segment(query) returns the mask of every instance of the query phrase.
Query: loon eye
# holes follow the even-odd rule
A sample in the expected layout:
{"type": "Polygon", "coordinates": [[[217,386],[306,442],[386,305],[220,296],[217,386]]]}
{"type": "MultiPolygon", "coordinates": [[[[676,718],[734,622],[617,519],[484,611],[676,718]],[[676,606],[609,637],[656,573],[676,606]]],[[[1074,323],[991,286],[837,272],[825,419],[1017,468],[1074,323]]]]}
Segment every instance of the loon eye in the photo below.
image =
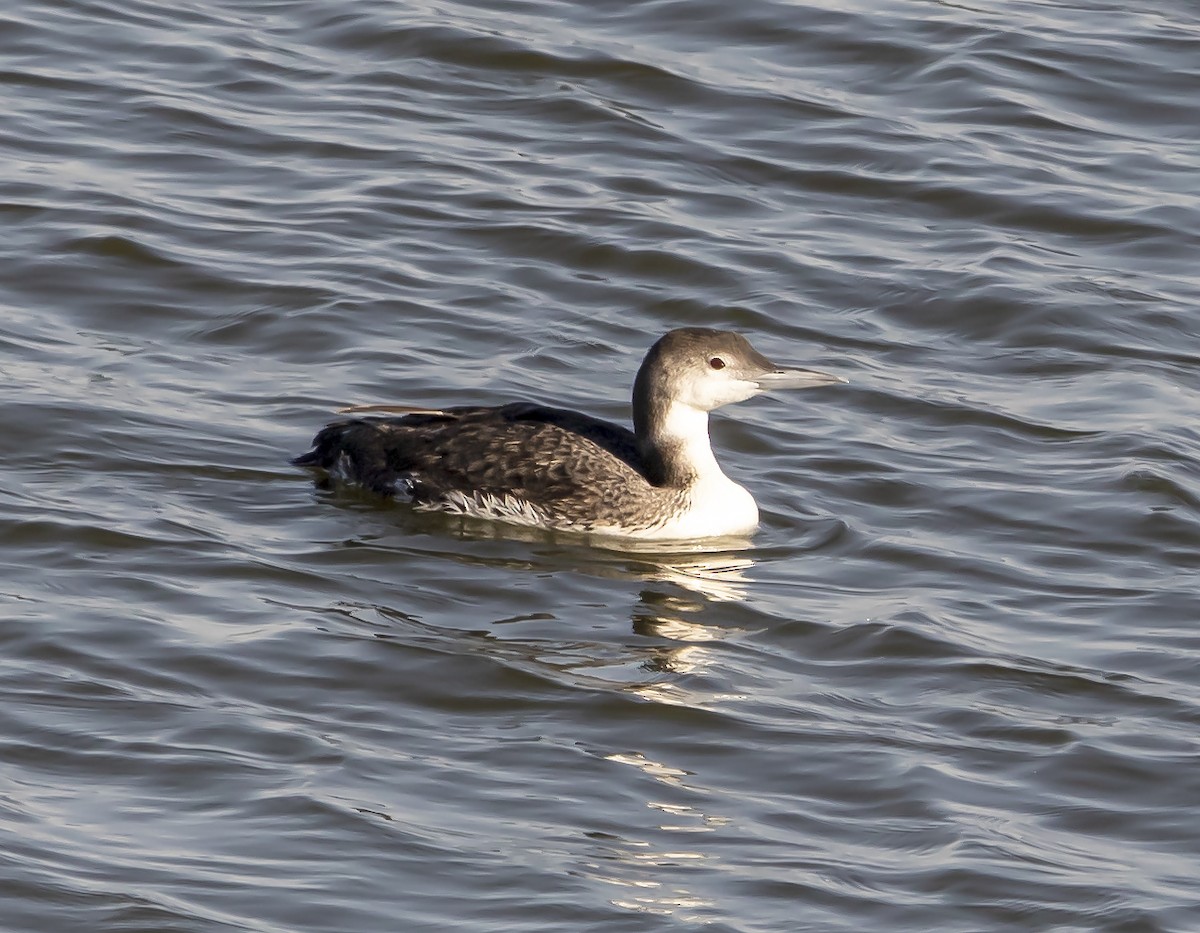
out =
{"type": "Polygon", "coordinates": [[[712,369],[719,370],[725,368],[726,364],[724,360],[719,357],[714,357],[709,360],[709,364],[712,369]]]}

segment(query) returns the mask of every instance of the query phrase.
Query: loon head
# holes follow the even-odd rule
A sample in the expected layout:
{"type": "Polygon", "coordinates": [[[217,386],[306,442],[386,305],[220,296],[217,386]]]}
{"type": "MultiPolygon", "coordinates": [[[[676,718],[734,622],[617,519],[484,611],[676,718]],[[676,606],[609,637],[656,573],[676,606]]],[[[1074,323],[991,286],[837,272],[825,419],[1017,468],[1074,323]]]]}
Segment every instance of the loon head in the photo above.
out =
{"type": "Polygon", "coordinates": [[[634,430],[641,436],[672,408],[680,406],[702,413],[776,389],[796,389],[829,385],[846,382],[843,378],[815,371],[781,367],[761,354],[741,335],[733,332],[702,328],[680,328],[669,332],[657,341],[647,354],[637,375],[634,390],[634,430]]]}

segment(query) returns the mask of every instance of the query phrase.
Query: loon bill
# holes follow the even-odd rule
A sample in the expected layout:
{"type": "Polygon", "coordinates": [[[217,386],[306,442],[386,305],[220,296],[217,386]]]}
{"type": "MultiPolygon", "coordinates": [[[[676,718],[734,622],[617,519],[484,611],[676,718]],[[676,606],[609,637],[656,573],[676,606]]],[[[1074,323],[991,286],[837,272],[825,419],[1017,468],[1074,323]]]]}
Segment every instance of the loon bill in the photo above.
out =
{"type": "Polygon", "coordinates": [[[709,445],[708,412],[774,389],[808,388],[846,382],[839,377],[809,370],[781,368],[756,351],[744,337],[733,332],[701,328],[681,328],[668,332],[650,348],[637,374],[632,397],[633,430],[579,412],[529,403],[436,409],[391,405],[355,406],[345,412],[394,414],[390,417],[361,417],[332,423],[317,434],[311,450],[291,463],[316,468],[335,480],[357,484],[382,495],[408,498],[417,509],[438,510],[557,530],[656,540],[681,540],[749,534],[758,526],[758,508],[750,492],[724,475],[709,445]]]}

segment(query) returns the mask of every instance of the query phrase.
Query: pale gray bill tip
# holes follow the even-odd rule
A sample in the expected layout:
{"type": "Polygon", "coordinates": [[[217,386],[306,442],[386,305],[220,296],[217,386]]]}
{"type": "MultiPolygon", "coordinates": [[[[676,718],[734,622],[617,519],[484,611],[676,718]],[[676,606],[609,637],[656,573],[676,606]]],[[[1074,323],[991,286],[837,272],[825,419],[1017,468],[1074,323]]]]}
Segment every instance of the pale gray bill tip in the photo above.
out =
{"type": "Polygon", "coordinates": [[[839,376],[816,371],[797,369],[780,369],[759,374],[754,380],[763,390],[784,389],[796,389],[848,383],[846,379],[839,376]]]}

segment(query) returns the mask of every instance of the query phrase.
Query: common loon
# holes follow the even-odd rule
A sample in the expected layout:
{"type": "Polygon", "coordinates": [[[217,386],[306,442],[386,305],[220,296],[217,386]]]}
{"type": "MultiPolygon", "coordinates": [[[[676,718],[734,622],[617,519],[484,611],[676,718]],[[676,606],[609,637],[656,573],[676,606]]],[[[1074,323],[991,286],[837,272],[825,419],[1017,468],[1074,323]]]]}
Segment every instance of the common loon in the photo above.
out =
{"type": "Polygon", "coordinates": [[[670,331],[650,348],[636,376],[632,397],[633,430],[571,410],[519,402],[496,407],[461,406],[436,410],[387,405],[356,406],[343,412],[404,413],[398,417],[357,418],[331,424],[316,434],[311,451],[291,461],[384,495],[408,497],[418,509],[445,511],[552,529],[656,540],[677,540],[750,534],[758,525],[758,508],[750,492],[723,474],[709,445],[708,414],[713,409],[775,389],[816,387],[846,382],[839,377],[814,371],[781,368],[755,350],[743,336],[729,331],[688,327],[670,331]]]}

